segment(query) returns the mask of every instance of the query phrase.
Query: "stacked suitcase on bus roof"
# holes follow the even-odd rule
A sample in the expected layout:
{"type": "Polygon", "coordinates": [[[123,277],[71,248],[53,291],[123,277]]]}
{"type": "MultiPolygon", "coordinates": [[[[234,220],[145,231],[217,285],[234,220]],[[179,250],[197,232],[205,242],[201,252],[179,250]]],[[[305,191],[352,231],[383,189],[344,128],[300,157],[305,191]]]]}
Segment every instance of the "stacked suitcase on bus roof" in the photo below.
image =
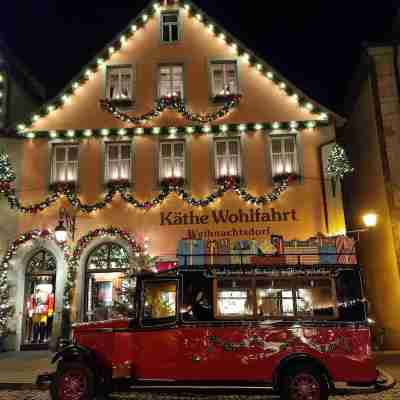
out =
{"type": "Polygon", "coordinates": [[[266,239],[260,242],[253,240],[233,240],[225,239],[211,240],[187,239],[179,241],[177,251],[178,264],[181,268],[193,266],[216,265],[257,265],[261,266],[278,265],[302,265],[357,264],[354,239],[345,236],[329,237],[320,236],[304,240],[293,240],[285,241],[281,236],[273,235],[270,239],[266,239]]]}
{"type": "MultiPolygon", "coordinates": [[[[253,257],[252,262],[257,265],[280,265],[284,264],[289,265],[319,265],[346,264],[357,264],[354,239],[345,236],[329,237],[320,236],[304,240],[296,240],[284,241],[282,237],[278,247],[275,243],[275,253],[269,252],[263,256],[253,257]]],[[[277,242],[279,239],[275,239],[277,242]]]]}

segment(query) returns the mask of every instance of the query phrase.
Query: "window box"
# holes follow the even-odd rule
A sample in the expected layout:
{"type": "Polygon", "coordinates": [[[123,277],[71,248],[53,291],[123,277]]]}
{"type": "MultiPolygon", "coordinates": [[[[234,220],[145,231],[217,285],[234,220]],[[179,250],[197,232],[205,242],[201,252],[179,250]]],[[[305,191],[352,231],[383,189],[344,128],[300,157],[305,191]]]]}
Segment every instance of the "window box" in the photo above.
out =
{"type": "Polygon", "coordinates": [[[284,181],[285,180],[289,183],[300,181],[301,178],[300,175],[299,175],[295,173],[288,173],[284,174],[281,174],[273,176],[273,182],[277,184],[278,184],[284,181]]]}
{"type": "Polygon", "coordinates": [[[238,176],[223,176],[225,177],[220,177],[216,179],[216,184],[220,186],[228,186],[232,187],[237,186],[241,186],[243,182],[242,177],[238,176]]]}
{"type": "Polygon", "coordinates": [[[212,102],[216,103],[217,104],[223,103],[227,103],[234,100],[238,100],[241,96],[237,94],[228,94],[224,95],[217,95],[211,98],[212,102]]]}
{"type": "Polygon", "coordinates": [[[113,100],[107,99],[109,103],[111,103],[113,106],[121,108],[129,108],[133,106],[134,105],[134,101],[129,99],[115,99],[113,100]]]}
{"type": "Polygon", "coordinates": [[[107,189],[111,190],[112,189],[120,188],[125,189],[130,188],[131,184],[129,180],[125,180],[123,179],[121,180],[116,180],[107,182],[106,185],[107,189]]]}
{"type": "Polygon", "coordinates": [[[54,192],[58,192],[62,193],[67,192],[73,192],[73,193],[78,191],[78,187],[77,183],[73,182],[67,182],[69,183],[63,182],[54,182],[56,183],[51,183],[49,187],[50,191],[54,192]]]}
{"type": "Polygon", "coordinates": [[[171,187],[174,187],[183,188],[185,184],[186,183],[184,178],[165,178],[161,180],[160,185],[162,189],[167,189],[171,187]]]}

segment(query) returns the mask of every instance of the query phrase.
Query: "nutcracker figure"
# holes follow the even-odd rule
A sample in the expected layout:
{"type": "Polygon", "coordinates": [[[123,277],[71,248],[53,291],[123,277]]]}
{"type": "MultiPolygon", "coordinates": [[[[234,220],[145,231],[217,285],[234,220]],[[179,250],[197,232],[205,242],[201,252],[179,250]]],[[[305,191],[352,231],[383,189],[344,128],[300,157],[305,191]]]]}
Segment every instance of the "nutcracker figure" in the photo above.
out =
{"type": "MultiPolygon", "coordinates": [[[[36,286],[34,292],[30,297],[27,302],[28,317],[31,321],[28,325],[32,334],[32,339],[33,343],[42,343],[46,341],[51,334],[51,329],[54,312],[54,302],[53,285],[49,284],[41,284],[36,286]]],[[[29,338],[31,335],[29,331],[29,338]]]]}

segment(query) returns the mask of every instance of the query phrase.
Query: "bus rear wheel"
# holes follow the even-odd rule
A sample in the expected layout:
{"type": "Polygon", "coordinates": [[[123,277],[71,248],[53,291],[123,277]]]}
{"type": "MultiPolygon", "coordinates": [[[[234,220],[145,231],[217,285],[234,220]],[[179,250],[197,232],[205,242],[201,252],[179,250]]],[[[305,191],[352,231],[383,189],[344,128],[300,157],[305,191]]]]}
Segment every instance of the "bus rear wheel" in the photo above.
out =
{"type": "Polygon", "coordinates": [[[285,376],[283,376],[280,390],[282,399],[289,400],[327,400],[329,396],[329,387],[325,378],[318,369],[310,365],[298,365],[286,370],[285,376]]]}

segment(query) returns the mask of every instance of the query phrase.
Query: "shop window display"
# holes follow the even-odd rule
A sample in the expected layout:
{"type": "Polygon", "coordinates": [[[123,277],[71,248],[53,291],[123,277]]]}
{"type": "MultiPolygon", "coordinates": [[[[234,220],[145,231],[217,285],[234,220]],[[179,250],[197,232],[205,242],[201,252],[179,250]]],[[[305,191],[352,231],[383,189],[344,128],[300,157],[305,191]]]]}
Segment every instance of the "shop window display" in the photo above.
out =
{"type": "Polygon", "coordinates": [[[26,271],[26,297],[25,310],[26,308],[24,345],[42,345],[48,343],[51,338],[55,303],[55,296],[56,261],[54,256],[49,252],[45,250],[40,250],[29,260],[26,271]]]}
{"type": "Polygon", "coordinates": [[[90,255],[87,262],[87,319],[90,321],[96,321],[107,320],[117,318],[124,316],[125,309],[122,305],[132,300],[127,298],[128,294],[135,282],[128,278],[126,273],[129,267],[129,257],[127,251],[122,247],[114,243],[106,243],[96,248],[90,255]]]}

